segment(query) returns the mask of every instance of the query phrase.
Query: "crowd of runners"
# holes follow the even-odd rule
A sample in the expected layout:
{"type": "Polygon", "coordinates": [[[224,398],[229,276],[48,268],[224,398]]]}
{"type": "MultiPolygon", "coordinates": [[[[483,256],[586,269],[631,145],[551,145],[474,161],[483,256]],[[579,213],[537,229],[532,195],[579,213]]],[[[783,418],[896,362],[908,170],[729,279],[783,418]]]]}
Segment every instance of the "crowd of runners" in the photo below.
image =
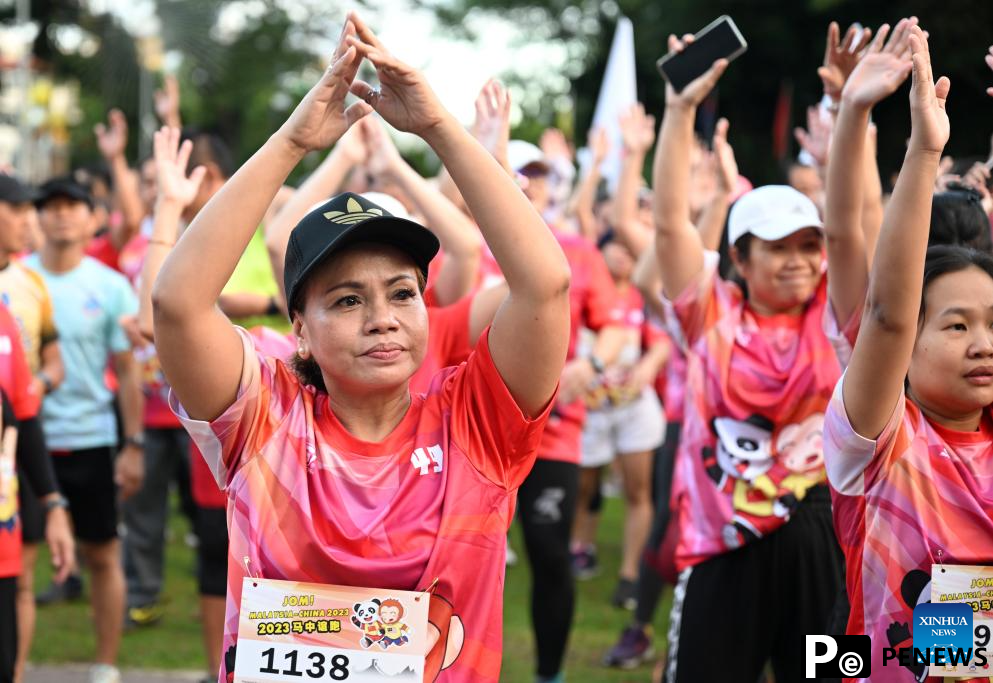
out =
{"type": "MultiPolygon", "coordinates": [[[[927,33],[913,16],[873,29],[830,25],[820,77],[825,94],[796,138],[802,151],[777,185],[754,187],[734,158],[734,102],[724,102],[711,139],[696,133],[697,111],[730,65],[722,58],[678,93],[669,85],[659,119],[634,104],[618,120],[623,147],[621,173],[609,183],[599,173],[611,143],[603,129],[589,133],[590,164],[576,163],[576,142],[549,128],[538,145],[510,138],[510,93],[495,79],[482,87],[468,131],[444,108],[421,73],[395,57],[359,17],[351,14],[327,70],[280,128],[239,168],[221,131],[198,130],[180,119],[180,88],[170,78],[155,100],[160,121],[151,158],[127,159],[128,121],[115,109],[94,132],[104,162],[34,185],[0,174],[0,682],[23,681],[38,611],[87,594],[96,637],[91,682],[115,683],[123,633],[162,620],[166,537],[175,493],[193,531],[207,680],[233,681],[244,577],[424,592],[446,617],[426,661],[432,681],[499,681],[507,530],[516,519],[523,533],[537,682],[564,682],[578,586],[601,571],[599,518],[607,494],[623,499],[623,535],[612,603],[632,616],[601,661],[667,682],[805,680],[805,634],[863,634],[872,637],[872,681],[928,681],[927,664],[884,662],[882,648],[909,646],[913,608],[930,599],[931,566],[993,566],[993,204],[989,150],[967,161],[947,159],[949,80],[932,75],[927,33]],[[898,178],[882,183],[877,160],[872,108],[908,81],[911,130],[898,178]],[[421,137],[442,162],[441,174],[425,179],[399,154],[389,128],[421,137]],[[298,188],[285,183],[305,154],[331,150],[298,188]],[[650,628],[666,589],[674,591],[666,638],[650,628]],[[54,565],[52,585],[34,585],[41,545],[54,565]],[[375,85],[357,77],[362,62],[373,65],[375,85]]],[[[368,643],[403,644],[408,635],[383,625],[363,631],[368,643]]],[[[975,57],[975,71],[993,67],[992,49],[975,57]]],[[[694,39],[669,36],[668,51],[681,52],[694,39]]]]}

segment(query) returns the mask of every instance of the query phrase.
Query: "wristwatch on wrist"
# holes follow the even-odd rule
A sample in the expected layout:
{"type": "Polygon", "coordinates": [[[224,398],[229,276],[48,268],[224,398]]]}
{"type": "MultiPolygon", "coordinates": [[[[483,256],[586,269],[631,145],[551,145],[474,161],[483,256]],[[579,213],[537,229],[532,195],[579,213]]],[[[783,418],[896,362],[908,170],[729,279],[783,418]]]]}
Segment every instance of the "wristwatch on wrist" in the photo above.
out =
{"type": "Polygon", "coordinates": [[[143,449],[145,444],[144,432],[138,432],[138,433],[125,437],[124,442],[125,447],[130,446],[135,447],[139,449],[143,449]]]}
{"type": "Polygon", "coordinates": [[[44,508],[46,513],[51,512],[52,510],[57,508],[68,509],[69,503],[65,497],[60,494],[55,497],[49,499],[44,502],[44,508]]]}
{"type": "Polygon", "coordinates": [[[590,365],[591,365],[597,375],[602,375],[606,369],[605,365],[601,359],[595,355],[591,355],[589,358],[590,365]]]}
{"type": "Polygon", "coordinates": [[[45,396],[51,393],[54,387],[54,384],[51,378],[44,372],[39,372],[37,377],[43,384],[43,391],[45,396]]]}

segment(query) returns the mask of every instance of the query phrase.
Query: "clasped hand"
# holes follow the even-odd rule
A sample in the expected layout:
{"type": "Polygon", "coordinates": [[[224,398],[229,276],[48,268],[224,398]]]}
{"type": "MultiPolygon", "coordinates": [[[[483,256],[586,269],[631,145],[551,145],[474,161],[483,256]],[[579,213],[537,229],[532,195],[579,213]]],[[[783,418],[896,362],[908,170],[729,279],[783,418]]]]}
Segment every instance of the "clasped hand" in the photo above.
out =
{"type": "Polygon", "coordinates": [[[336,142],[350,126],[374,110],[395,128],[426,138],[449,116],[421,72],[393,57],[368,26],[353,12],[347,18],[331,63],[320,80],[307,94],[280,129],[280,135],[301,153],[328,148],[336,142]],[[357,78],[358,69],[364,58],[376,68],[380,87],[375,87],[357,78]],[[350,92],[361,100],[346,106],[346,98],[350,92]]]}

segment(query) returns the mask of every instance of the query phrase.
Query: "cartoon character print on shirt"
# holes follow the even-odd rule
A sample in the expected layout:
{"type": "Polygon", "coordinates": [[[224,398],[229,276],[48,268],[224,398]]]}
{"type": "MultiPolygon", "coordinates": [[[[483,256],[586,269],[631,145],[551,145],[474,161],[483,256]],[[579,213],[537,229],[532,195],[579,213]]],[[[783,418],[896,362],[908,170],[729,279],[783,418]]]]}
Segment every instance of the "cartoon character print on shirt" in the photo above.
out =
{"type": "Polygon", "coordinates": [[[351,622],[362,634],[359,644],[365,649],[380,641],[383,637],[379,612],[382,600],[374,599],[354,604],[351,622]]]}
{"type": "MultiPolygon", "coordinates": [[[[908,614],[912,614],[915,607],[921,604],[930,603],[931,587],[931,577],[926,571],[915,569],[907,573],[901,582],[900,592],[908,614]]],[[[912,638],[912,629],[910,623],[894,621],[887,629],[886,634],[889,646],[896,649],[913,647],[912,638]]],[[[928,677],[928,668],[926,664],[913,662],[905,666],[914,676],[914,680],[921,683],[928,677]]]]}
{"type": "Polygon", "coordinates": [[[731,496],[733,515],[721,532],[727,549],[735,549],[764,535],[766,526],[762,519],[788,519],[810,488],[823,480],[823,413],[813,413],[797,423],[787,425],[777,430],[772,422],[763,416],[755,414],[743,421],[725,417],[714,419],[711,424],[716,441],[716,449],[704,448],[702,453],[706,471],[719,490],[731,496]]]}
{"type": "Polygon", "coordinates": [[[436,681],[442,671],[452,666],[462,652],[465,638],[465,629],[461,618],[455,613],[452,603],[436,592],[431,592],[428,619],[428,639],[429,647],[425,667],[424,681],[436,681]]]}
{"type": "Polygon", "coordinates": [[[787,425],[776,434],[775,449],[778,464],[788,472],[779,484],[780,491],[774,504],[774,514],[786,518],[794,511],[809,489],[824,480],[823,467],[824,456],[823,446],[824,413],[813,413],[798,423],[787,425]]]}
{"type": "Polygon", "coordinates": [[[409,641],[410,628],[402,620],[405,611],[401,601],[389,597],[381,603],[379,609],[380,633],[383,637],[378,644],[385,650],[392,646],[401,646],[409,641]]]}
{"type": "Polygon", "coordinates": [[[16,442],[16,428],[7,425],[2,434],[2,444],[0,444],[0,532],[13,532],[17,523],[18,499],[18,490],[15,458],[16,442]]]}
{"type": "Polygon", "coordinates": [[[141,386],[146,398],[154,395],[164,402],[168,403],[169,386],[166,380],[154,346],[146,344],[136,347],[134,351],[135,358],[138,363],[141,376],[141,386]]]}

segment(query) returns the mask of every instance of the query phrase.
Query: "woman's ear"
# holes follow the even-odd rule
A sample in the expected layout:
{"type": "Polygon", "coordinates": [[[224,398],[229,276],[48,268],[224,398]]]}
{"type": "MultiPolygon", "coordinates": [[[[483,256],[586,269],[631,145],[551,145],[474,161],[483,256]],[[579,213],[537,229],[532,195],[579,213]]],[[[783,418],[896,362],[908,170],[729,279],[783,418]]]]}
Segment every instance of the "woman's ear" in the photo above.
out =
{"type": "Polygon", "coordinates": [[[305,324],[299,313],[294,313],[292,325],[293,333],[297,347],[297,354],[300,358],[305,360],[309,358],[309,348],[306,339],[306,329],[305,324]]]}
{"type": "Polygon", "coordinates": [[[743,277],[747,278],[747,270],[749,267],[748,259],[742,257],[741,253],[735,246],[730,246],[728,253],[736,271],[743,277]]]}

